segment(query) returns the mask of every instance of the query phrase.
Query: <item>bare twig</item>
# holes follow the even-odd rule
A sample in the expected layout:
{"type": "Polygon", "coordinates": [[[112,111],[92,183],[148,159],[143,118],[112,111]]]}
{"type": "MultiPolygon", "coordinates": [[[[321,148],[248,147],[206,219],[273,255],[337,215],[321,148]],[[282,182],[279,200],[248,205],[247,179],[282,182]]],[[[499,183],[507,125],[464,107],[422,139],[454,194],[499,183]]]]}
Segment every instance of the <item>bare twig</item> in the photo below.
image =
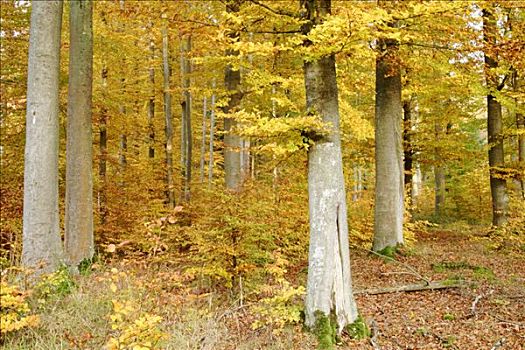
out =
{"type": "Polygon", "coordinates": [[[500,317],[496,315],[492,315],[499,321],[499,323],[507,324],[520,327],[524,327],[525,325],[525,323],[523,323],[512,321],[507,320],[500,317]]]}
{"type": "Polygon", "coordinates": [[[250,0],[250,2],[263,8],[274,14],[284,16],[295,18],[301,18],[298,14],[284,10],[285,9],[276,9],[269,6],[256,0],[250,0]]]}
{"type": "Polygon", "coordinates": [[[375,320],[373,319],[372,318],[371,325],[371,337],[369,340],[370,343],[374,349],[375,350],[381,350],[381,348],[377,343],[377,338],[379,334],[378,326],[375,320]]]}
{"type": "Polygon", "coordinates": [[[477,314],[477,308],[476,310],[477,305],[482,298],[484,297],[491,296],[489,295],[493,294],[494,290],[490,290],[489,292],[480,294],[481,295],[476,296],[476,297],[472,304],[471,309],[471,315],[474,316],[477,314]]]}
{"type": "Polygon", "coordinates": [[[233,314],[243,309],[252,305],[251,303],[247,303],[249,304],[245,304],[232,308],[231,308],[225,311],[219,316],[216,318],[216,322],[218,322],[223,318],[226,316],[233,314]]]}
{"type": "Polygon", "coordinates": [[[504,337],[500,339],[493,345],[494,346],[490,349],[492,350],[496,350],[504,345],[506,341],[506,338],[504,337]]]}
{"type": "Polygon", "coordinates": [[[430,334],[432,335],[440,341],[443,345],[447,345],[447,347],[448,347],[459,350],[459,347],[451,342],[449,339],[445,338],[444,338],[438,334],[431,332],[430,334]]]}
{"type": "Polygon", "coordinates": [[[357,248],[368,252],[373,254],[377,256],[388,260],[394,262],[403,266],[410,271],[413,275],[419,279],[424,281],[427,285],[431,285],[431,281],[430,279],[423,276],[413,267],[405,263],[399,261],[389,256],[384,255],[379,253],[372,250],[359,247],[355,247],[357,248]]]}

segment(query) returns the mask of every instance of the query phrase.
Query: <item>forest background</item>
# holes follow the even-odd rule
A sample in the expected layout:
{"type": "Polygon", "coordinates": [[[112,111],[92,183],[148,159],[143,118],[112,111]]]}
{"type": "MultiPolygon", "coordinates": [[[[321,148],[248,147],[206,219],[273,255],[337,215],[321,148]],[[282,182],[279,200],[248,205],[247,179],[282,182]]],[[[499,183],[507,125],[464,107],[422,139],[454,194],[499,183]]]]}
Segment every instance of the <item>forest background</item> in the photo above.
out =
{"type": "MultiPolygon", "coordinates": [[[[483,21],[487,2],[361,1],[332,1],[331,14],[306,35],[300,1],[93,1],[93,90],[92,109],[93,195],[95,256],[80,267],[83,276],[72,276],[63,268],[33,288],[14,287],[12,277],[19,272],[22,252],[25,124],[30,15],[32,6],[28,2],[3,0],[1,10],[1,207],[2,317],[12,317],[13,329],[2,329],[2,341],[13,349],[36,344],[66,344],[73,348],[134,348],[240,348],[243,343],[249,348],[306,348],[323,345],[323,341],[300,331],[309,242],[307,156],[319,131],[326,132],[326,125],[307,111],[303,64],[333,54],[336,61],[342,156],[347,193],[349,236],[354,270],[361,289],[407,283],[426,274],[449,279],[474,279],[476,285],[460,295],[469,301],[467,316],[445,310],[437,317],[455,327],[483,317],[477,309],[479,301],[496,292],[493,309],[517,310],[523,298],[513,298],[524,280],[523,272],[505,270],[522,266],[525,242],[523,85],[524,5],[521,1],[490,2],[495,30],[493,43],[485,39],[483,21]],[[382,53],[379,39],[396,41],[401,82],[401,117],[397,120],[403,139],[405,202],[403,234],[405,246],[382,260],[368,254],[374,238],[374,213],[376,181],[376,62],[382,53]],[[91,302],[97,306],[79,324],[87,322],[93,330],[81,333],[73,322],[70,328],[36,320],[68,317],[91,302]],[[501,128],[493,143],[487,143],[487,95],[493,96],[501,105],[501,128]],[[495,221],[490,175],[506,185],[505,224],[495,221]],[[505,149],[503,162],[490,168],[488,153],[498,143],[505,149]],[[229,163],[227,153],[233,141],[237,163],[229,163]],[[495,253],[495,267],[478,258],[495,253]],[[428,252],[432,240],[443,239],[442,246],[428,252]],[[8,296],[17,296],[11,308],[4,308],[8,296]],[[365,264],[372,266],[365,276],[358,277],[365,264]],[[470,253],[449,253],[461,246],[470,253]],[[483,57],[492,57],[498,65],[492,66],[483,57]],[[239,80],[232,83],[232,72],[239,72],[239,80]],[[96,289],[106,291],[97,298],[96,289]]],[[[366,340],[337,340],[364,347],[377,345],[377,327],[382,330],[385,348],[401,348],[400,344],[435,343],[437,347],[471,347],[463,328],[454,335],[443,335],[424,322],[409,335],[393,335],[396,326],[378,325],[366,300],[357,300],[372,334],[364,332],[366,340]]],[[[60,154],[58,171],[60,217],[65,217],[70,11],[66,1],[62,22],[59,125],[60,154]]],[[[492,345],[505,338],[508,346],[522,342],[524,315],[509,311],[506,331],[486,341],[492,345]]],[[[456,296],[439,294],[452,305],[456,296]]],[[[390,306],[403,301],[403,293],[390,306]]]]}

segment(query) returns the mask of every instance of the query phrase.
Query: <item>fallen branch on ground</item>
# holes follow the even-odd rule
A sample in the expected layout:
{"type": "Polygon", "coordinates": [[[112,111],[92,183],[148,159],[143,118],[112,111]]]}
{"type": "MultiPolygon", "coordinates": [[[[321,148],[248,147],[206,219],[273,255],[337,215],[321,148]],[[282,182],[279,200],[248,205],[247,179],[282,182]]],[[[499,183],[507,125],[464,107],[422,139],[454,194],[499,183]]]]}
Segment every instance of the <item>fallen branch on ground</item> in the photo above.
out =
{"type": "Polygon", "coordinates": [[[485,294],[483,294],[483,293],[477,296],[473,302],[471,308],[471,316],[475,316],[477,313],[477,308],[476,310],[477,305],[482,298],[485,297],[490,296],[494,291],[495,290],[491,290],[485,294]]]}
{"type": "Polygon", "coordinates": [[[426,285],[415,284],[398,286],[394,287],[376,288],[362,290],[358,290],[354,291],[354,294],[363,294],[372,295],[392,293],[401,292],[412,292],[430,290],[435,290],[453,288],[459,288],[465,285],[462,283],[458,283],[452,284],[448,281],[432,282],[430,284],[426,285]]]}
{"type": "Polygon", "coordinates": [[[372,346],[374,350],[381,350],[380,346],[377,343],[377,339],[379,332],[378,327],[376,321],[372,319],[371,324],[371,337],[369,340],[369,341],[372,346]]]}
{"type": "Polygon", "coordinates": [[[403,266],[409,270],[408,274],[410,274],[423,281],[428,285],[432,283],[430,279],[422,275],[413,267],[412,266],[397,260],[389,256],[384,255],[369,249],[361,248],[363,247],[355,247],[357,248],[375,255],[382,258],[396,263],[403,266]]]}
{"type": "Polygon", "coordinates": [[[502,337],[504,338],[502,338],[496,342],[492,348],[490,349],[492,350],[496,350],[502,346],[503,346],[506,340],[506,338],[502,337]]]}

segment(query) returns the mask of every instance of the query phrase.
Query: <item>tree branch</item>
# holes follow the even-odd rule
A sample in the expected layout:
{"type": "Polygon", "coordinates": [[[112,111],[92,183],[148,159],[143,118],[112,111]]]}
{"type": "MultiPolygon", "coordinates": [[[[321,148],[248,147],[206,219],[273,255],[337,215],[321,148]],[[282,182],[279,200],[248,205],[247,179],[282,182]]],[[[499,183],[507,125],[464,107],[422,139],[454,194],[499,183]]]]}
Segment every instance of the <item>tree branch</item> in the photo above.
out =
{"type": "Polygon", "coordinates": [[[446,281],[441,281],[439,282],[433,282],[428,285],[417,285],[419,284],[397,286],[395,287],[375,288],[362,290],[358,290],[354,291],[354,294],[359,294],[374,295],[391,293],[404,292],[413,292],[429,290],[436,290],[454,288],[458,288],[464,286],[461,283],[451,284],[446,281]]]}
{"type": "Polygon", "coordinates": [[[416,270],[411,266],[402,262],[399,261],[393,258],[376,252],[372,250],[359,247],[356,248],[358,248],[373,254],[377,256],[399,264],[405,267],[409,270],[411,274],[415,276],[419,279],[424,281],[427,285],[431,285],[431,280],[423,276],[416,270]]]}
{"type": "Polygon", "coordinates": [[[457,49],[447,46],[439,45],[429,44],[414,42],[409,42],[405,43],[400,43],[400,45],[413,46],[423,47],[428,48],[444,50],[457,51],[461,51],[457,49]]]}
{"type": "Polygon", "coordinates": [[[293,18],[299,18],[301,17],[297,14],[281,9],[276,9],[272,8],[265,4],[257,0],[249,0],[250,2],[263,8],[272,13],[277,15],[290,17],[293,18]]]}

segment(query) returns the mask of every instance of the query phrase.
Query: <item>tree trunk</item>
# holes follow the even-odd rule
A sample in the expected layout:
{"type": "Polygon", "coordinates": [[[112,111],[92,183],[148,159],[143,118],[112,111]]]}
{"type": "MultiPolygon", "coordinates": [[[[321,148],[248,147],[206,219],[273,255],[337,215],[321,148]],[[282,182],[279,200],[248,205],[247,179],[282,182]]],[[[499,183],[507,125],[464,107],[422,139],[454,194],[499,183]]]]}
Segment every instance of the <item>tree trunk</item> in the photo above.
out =
{"type": "MultiPolygon", "coordinates": [[[[234,191],[239,191],[242,183],[241,158],[241,138],[234,133],[238,123],[234,118],[224,118],[224,129],[225,133],[224,140],[224,159],[225,181],[226,189],[234,191]]],[[[228,64],[225,71],[225,85],[229,98],[228,102],[223,108],[223,112],[226,114],[235,112],[240,105],[242,97],[240,89],[240,83],[241,79],[240,70],[235,70],[231,64],[228,64]]],[[[229,13],[235,13],[239,12],[240,0],[233,0],[226,3],[226,11],[229,13]]],[[[226,56],[238,56],[240,52],[230,49],[226,49],[226,56]]],[[[239,32],[231,32],[228,35],[233,42],[239,37],[239,32]]]]}
{"type": "Polygon", "coordinates": [[[519,168],[520,174],[518,180],[521,185],[521,195],[524,200],[525,198],[525,176],[524,172],[525,166],[525,116],[520,113],[516,113],[516,120],[518,133],[518,154],[519,168]]]}
{"type": "Polygon", "coordinates": [[[187,35],[181,38],[181,77],[183,93],[183,99],[181,103],[182,111],[182,143],[183,147],[182,152],[182,164],[184,184],[183,193],[183,198],[186,202],[190,200],[190,190],[192,170],[192,139],[191,116],[191,102],[190,83],[191,63],[188,56],[191,50],[191,36],[187,35]]]}
{"type": "Polygon", "coordinates": [[[22,266],[35,268],[37,272],[52,271],[58,267],[64,257],[63,252],[59,224],[58,191],[59,116],[59,80],[62,1],[35,1],[32,5],[28,67],[25,159],[24,170],[23,246],[22,251],[22,266]]]}
{"type": "MultiPolygon", "coordinates": [[[[516,97],[514,100],[516,110],[517,110],[515,117],[516,121],[517,141],[517,173],[514,179],[519,196],[523,199],[525,199],[525,117],[520,111],[522,101],[521,103],[516,97]]],[[[512,76],[512,87],[514,92],[519,94],[520,81],[517,70],[514,70],[512,76]]]]}
{"type": "Polygon", "coordinates": [[[173,129],[171,107],[170,76],[169,56],[168,49],[168,36],[167,29],[162,29],[162,43],[163,65],[164,93],[163,91],[164,99],[165,129],[166,145],[165,147],[166,151],[166,164],[167,172],[166,176],[167,182],[167,200],[169,208],[174,208],[175,204],[174,186],[173,177],[173,146],[172,142],[173,138],[173,129]]]}
{"type": "Polygon", "coordinates": [[[151,94],[148,103],[148,120],[149,140],[148,155],[151,160],[155,157],[155,150],[154,146],[155,142],[154,120],[155,106],[155,71],[153,65],[154,60],[155,56],[155,46],[152,38],[150,41],[150,46],[152,66],[149,69],[149,82],[151,86],[151,94]]]}
{"type": "Polygon", "coordinates": [[[437,120],[435,123],[435,139],[437,144],[435,148],[435,163],[434,167],[435,189],[435,202],[434,213],[437,218],[441,217],[445,201],[446,176],[444,164],[444,161],[442,157],[441,144],[444,133],[444,129],[437,120]]]}
{"type": "Polygon", "coordinates": [[[487,84],[489,91],[487,98],[487,125],[489,149],[488,153],[490,172],[490,183],[493,213],[493,218],[492,222],[494,226],[501,226],[507,222],[508,197],[507,194],[506,182],[502,170],[504,166],[503,129],[502,111],[500,102],[496,99],[494,92],[500,90],[504,87],[504,83],[499,83],[495,68],[499,67],[495,57],[492,57],[490,52],[497,44],[496,36],[498,36],[495,17],[490,9],[486,8],[483,11],[483,29],[485,48],[485,72],[487,84]]]}
{"type": "Polygon", "coordinates": [[[92,259],[94,252],[93,223],[93,211],[92,146],[92,80],[93,58],[92,1],[85,1],[75,0],[70,2],[70,52],[69,75],[66,163],[65,240],[65,249],[69,265],[76,266],[85,259],[92,259]]]}
{"type": "Polygon", "coordinates": [[[399,244],[403,244],[404,187],[402,133],[401,75],[399,61],[399,44],[396,40],[380,38],[378,42],[379,52],[376,61],[376,89],[375,112],[375,156],[376,174],[374,235],[373,250],[380,251],[388,247],[394,247],[399,244]]]}
{"type": "MultiPolygon", "coordinates": [[[[107,197],[106,193],[107,185],[107,180],[106,176],[107,170],[107,119],[107,106],[102,106],[99,122],[99,180],[98,203],[100,220],[100,224],[103,225],[106,223],[107,211],[107,197]]],[[[104,98],[107,94],[107,77],[108,71],[104,64],[102,71],[102,94],[104,98]]]]}
{"type": "Polygon", "coordinates": [[[411,191],[413,183],[413,158],[414,154],[411,137],[412,135],[412,112],[413,108],[412,103],[410,99],[403,102],[403,126],[404,124],[403,132],[404,166],[404,184],[408,194],[409,198],[409,205],[412,206],[412,191],[411,191]]]}
{"type": "MultiPolygon", "coordinates": [[[[127,166],[127,151],[128,147],[127,140],[127,135],[126,126],[124,126],[124,129],[120,135],[119,146],[119,157],[120,175],[121,179],[120,182],[120,186],[124,186],[124,176],[127,166]]],[[[122,118],[126,119],[127,110],[125,105],[120,105],[119,111],[122,116],[122,118]]],[[[123,77],[121,80],[121,89],[122,95],[126,95],[125,79],[123,77]]]]}
{"type": "Polygon", "coordinates": [[[206,137],[207,133],[206,129],[207,111],[207,99],[206,95],[203,99],[203,111],[202,128],[202,132],[200,162],[200,182],[203,183],[204,181],[205,162],[206,142],[206,137]]]}
{"type": "Polygon", "coordinates": [[[208,187],[211,188],[212,183],[213,179],[214,157],[214,142],[215,120],[215,105],[216,99],[215,90],[216,86],[214,81],[212,85],[213,92],[211,98],[210,125],[209,148],[208,172],[208,187]]]}
{"type": "MultiPolygon", "coordinates": [[[[346,195],[343,172],[339,122],[338,90],[334,54],[304,63],[304,70],[306,94],[306,104],[308,112],[318,114],[326,124],[330,124],[332,129],[328,135],[318,136],[308,152],[308,182],[309,204],[310,236],[308,277],[305,305],[306,321],[307,327],[314,327],[321,318],[334,316],[337,324],[337,332],[341,333],[344,327],[354,321],[358,315],[352,291],[349,252],[346,195]]],[[[301,2],[306,8],[308,21],[302,29],[307,35],[313,25],[321,23],[323,17],[330,14],[330,0],[306,0],[301,2]]]]}

